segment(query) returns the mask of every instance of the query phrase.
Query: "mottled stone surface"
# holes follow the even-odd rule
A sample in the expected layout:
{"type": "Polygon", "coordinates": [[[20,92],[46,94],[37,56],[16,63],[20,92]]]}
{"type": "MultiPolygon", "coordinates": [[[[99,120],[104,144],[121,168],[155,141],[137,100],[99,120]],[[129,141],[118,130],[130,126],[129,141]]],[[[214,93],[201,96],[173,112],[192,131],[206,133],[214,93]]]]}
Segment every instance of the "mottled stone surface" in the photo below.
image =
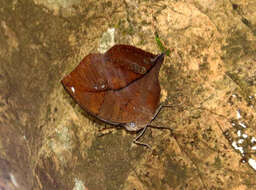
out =
{"type": "Polygon", "coordinates": [[[103,1],[89,0],[54,0],[0,0],[0,189],[39,190],[71,190],[112,190],[121,189],[125,190],[170,189],[255,189],[256,170],[251,166],[255,157],[256,86],[256,0],[193,0],[178,1],[174,0],[153,1],[139,0],[103,1]],[[109,30],[113,31],[109,41],[113,42],[113,34],[116,43],[130,44],[154,53],[160,52],[154,36],[157,32],[165,47],[172,49],[170,56],[166,58],[160,73],[160,80],[162,88],[162,101],[174,106],[163,110],[152,124],[173,129],[172,135],[168,130],[151,129],[146,131],[142,141],[151,145],[152,150],[132,144],[132,139],[137,136],[122,129],[103,129],[111,127],[95,120],[80,109],[61,86],[60,80],[76,66],[85,55],[98,51],[99,47],[106,47],[104,36],[109,30]]]}

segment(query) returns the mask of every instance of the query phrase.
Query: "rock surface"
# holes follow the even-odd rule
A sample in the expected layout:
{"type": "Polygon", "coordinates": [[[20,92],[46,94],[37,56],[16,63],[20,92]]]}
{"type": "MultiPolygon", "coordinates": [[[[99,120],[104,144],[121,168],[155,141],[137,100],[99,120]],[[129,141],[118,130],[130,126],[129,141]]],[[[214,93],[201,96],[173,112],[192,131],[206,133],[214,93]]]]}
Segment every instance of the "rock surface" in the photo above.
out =
{"type": "MultiPolygon", "coordinates": [[[[66,1],[16,0],[1,0],[0,6],[0,189],[38,190],[43,189],[51,190],[60,189],[87,190],[177,189],[255,189],[256,166],[254,166],[256,137],[255,132],[256,115],[255,111],[256,101],[256,0],[225,0],[221,1],[207,0],[162,1],[130,0],[115,1],[107,0],[100,1],[92,0],[83,1],[75,0],[66,1]],[[163,109],[153,124],[157,126],[164,126],[172,129],[172,134],[167,130],[151,129],[147,131],[141,140],[151,145],[152,150],[132,144],[132,139],[137,136],[122,129],[112,129],[107,125],[94,120],[80,109],[62,88],[60,81],[65,75],[75,68],[83,57],[91,52],[97,52],[99,47],[107,47],[103,38],[107,31],[113,31],[115,43],[130,44],[154,53],[160,53],[159,48],[155,40],[156,32],[165,46],[173,50],[166,59],[160,73],[160,80],[162,88],[162,101],[175,106],[171,109],[163,109]]],[[[112,35],[108,41],[114,42],[112,35]]]]}

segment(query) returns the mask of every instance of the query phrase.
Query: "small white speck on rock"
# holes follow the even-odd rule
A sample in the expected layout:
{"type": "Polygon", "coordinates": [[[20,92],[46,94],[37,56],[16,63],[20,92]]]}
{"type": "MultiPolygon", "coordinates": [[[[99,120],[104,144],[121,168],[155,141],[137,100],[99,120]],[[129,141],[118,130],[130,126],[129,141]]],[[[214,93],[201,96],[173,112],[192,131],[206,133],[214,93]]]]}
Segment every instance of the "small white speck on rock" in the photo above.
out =
{"type": "Polygon", "coordinates": [[[244,124],[245,123],[240,122],[238,123],[241,127],[246,128],[248,127],[244,124]]]}
{"type": "Polygon", "coordinates": [[[250,158],[248,161],[249,165],[255,170],[256,170],[256,161],[255,160],[250,158]]]}
{"type": "Polygon", "coordinates": [[[237,110],[237,119],[241,119],[242,118],[239,110],[237,110]]]}
{"type": "Polygon", "coordinates": [[[71,90],[74,94],[75,93],[75,89],[72,85],[71,90]]]}
{"type": "Polygon", "coordinates": [[[74,179],[75,183],[74,185],[75,185],[73,189],[74,190],[83,190],[87,189],[84,184],[83,181],[80,180],[76,178],[74,179]]]}
{"type": "Polygon", "coordinates": [[[19,186],[14,175],[11,173],[9,174],[11,181],[15,187],[19,187],[19,186]]]}

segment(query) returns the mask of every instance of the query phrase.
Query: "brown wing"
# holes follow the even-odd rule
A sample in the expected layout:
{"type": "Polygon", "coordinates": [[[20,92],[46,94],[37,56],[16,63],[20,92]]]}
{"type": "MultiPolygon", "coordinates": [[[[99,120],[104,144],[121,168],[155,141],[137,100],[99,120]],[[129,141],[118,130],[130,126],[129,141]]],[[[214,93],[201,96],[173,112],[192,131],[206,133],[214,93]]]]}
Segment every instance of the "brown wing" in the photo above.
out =
{"type": "Polygon", "coordinates": [[[104,54],[90,54],[84,58],[76,68],[68,75],[61,82],[66,86],[72,86],[76,89],[80,88],[79,89],[84,91],[93,92],[103,91],[112,89],[113,90],[119,89],[124,87],[133,81],[143,76],[152,66],[154,62],[152,61],[156,56],[150,53],[144,51],[135,47],[126,45],[115,45],[108,51],[104,54]]]}
{"type": "MultiPolygon", "coordinates": [[[[90,54],[84,59],[93,60],[93,59],[99,61],[93,65],[92,62],[85,62],[90,66],[80,63],[78,67],[69,75],[62,80],[62,84],[69,93],[83,109],[102,120],[112,124],[118,124],[133,123],[137,126],[145,126],[152,118],[159,103],[160,92],[160,88],[158,80],[158,75],[160,67],[163,61],[163,56],[157,60],[155,55],[152,60],[151,56],[145,60],[151,61],[151,63],[147,63],[148,67],[147,72],[138,76],[140,77],[128,76],[130,77],[119,75],[118,80],[121,80],[118,88],[116,89],[111,87],[109,80],[112,81],[113,86],[116,87],[116,86],[111,77],[117,71],[112,71],[112,68],[105,65],[117,65],[114,68],[120,68],[124,75],[127,70],[127,66],[129,63],[124,66],[119,67],[119,66],[114,58],[111,58],[113,52],[112,47],[109,51],[111,56],[105,58],[100,54],[90,54]],[[97,84],[104,85],[108,85],[104,90],[90,91],[91,86],[97,84]],[[104,70],[104,76],[108,76],[108,83],[103,83],[101,71],[96,70],[103,66],[109,68],[104,70]],[[103,59],[110,60],[115,60],[109,64],[104,63],[103,59]],[[120,84],[125,77],[129,78],[121,86],[120,84]],[[97,81],[101,81],[98,84],[97,81]]],[[[119,45],[121,49],[133,49],[131,46],[121,46],[119,45]]],[[[139,66],[146,63],[139,62],[139,66]]],[[[134,59],[130,57],[130,52],[128,58],[132,60],[134,59]]],[[[122,54],[124,50],[118,50],[122,54]]],[[[141,57],[139,61],[143,61],[141,57]]],[[[133,72],[128,69],[129,72],[133,72]]]]}
{"type": "Polygon", "coordinates": [[[158,57],[155,64],[152,69],[141,78],[133,82],[124,88],[119,90],[110,90],[106,92],[105,97],[100,109],[99,113],[96,117],[103,118],[109,121],[117,123],[133,123],[134,129],[129,130],[138,130],[146,126],[152,119],[159,105],[160,95],[160,87],[158,79],[159,70],[163,61],[163,54],[158,57]]]}

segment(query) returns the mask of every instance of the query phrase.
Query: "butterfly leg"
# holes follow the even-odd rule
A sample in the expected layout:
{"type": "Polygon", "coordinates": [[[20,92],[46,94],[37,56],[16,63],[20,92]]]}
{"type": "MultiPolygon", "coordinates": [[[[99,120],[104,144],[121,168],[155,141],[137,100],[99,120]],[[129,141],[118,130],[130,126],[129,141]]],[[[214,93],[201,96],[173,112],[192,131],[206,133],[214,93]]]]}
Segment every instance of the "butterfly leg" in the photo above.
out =
{"type": "Polygon", "coordinates": [[[174,136],[173,131],[171,128],[167,127],[162,127],[150,125],[146,125],[148,126],[144,127],[137,137],[133,140],[133,144],[134,142],[135,144],[144,146],[150,149],[151,149],[153,148],[149,145],[145,143],[139,141],[139,137],[140,139],[144,134],[146,130],[149,126],[151,128],[162,129],[166,129],[170,131],[172,136],[173,134],[174,136]]]}
{"type": "Polygon", "coordinates": [[[160,129],[166,129],[170,131],[171,133],[172,134],[173,134],[173,130],[171,128],[167,127],[160,126],[148,125],[147,127],[151,128],[160,129]]]}
{"type": "Polygon", "coordinates": [[[159,127],[151,125],[150,124],[157,116],[161,110],[162,108],[169,107],[174,107],[177,105],[166,105],[160,104],[155,113],[152,119],[149,124],[145,127],[143,129],[139,134],[133,141],[133,143],[138,144],[136,145],[141,145],[145,146],[150,149],[152,149],[151,146],[145,143],[143,143],[137,140],[143,136],[147,128],[148,127],[162,129],[167,129],[171,131],[172,133],[172,130],[170,128],[166,127],[159,127]]]}
{"type": "Polygon", "coordinates": [[[171,107],[175,107],[178,105],[168,105],[160,104],[156,110],[156,111],[150,123],[155,119],[160,112],[162,108],[171,107]]]}
{"type": "Polygon", "coordinates": [[[152,149],[151,146],[145,143],[143,143],[139,141],[138,141],[140,137],[142,137],[144,134],[147,128],[147,126],[145,126],[139,134],[133,141],[133,143],[137,144],[138,145],[146,146],[147,148],[152,149]]]}

